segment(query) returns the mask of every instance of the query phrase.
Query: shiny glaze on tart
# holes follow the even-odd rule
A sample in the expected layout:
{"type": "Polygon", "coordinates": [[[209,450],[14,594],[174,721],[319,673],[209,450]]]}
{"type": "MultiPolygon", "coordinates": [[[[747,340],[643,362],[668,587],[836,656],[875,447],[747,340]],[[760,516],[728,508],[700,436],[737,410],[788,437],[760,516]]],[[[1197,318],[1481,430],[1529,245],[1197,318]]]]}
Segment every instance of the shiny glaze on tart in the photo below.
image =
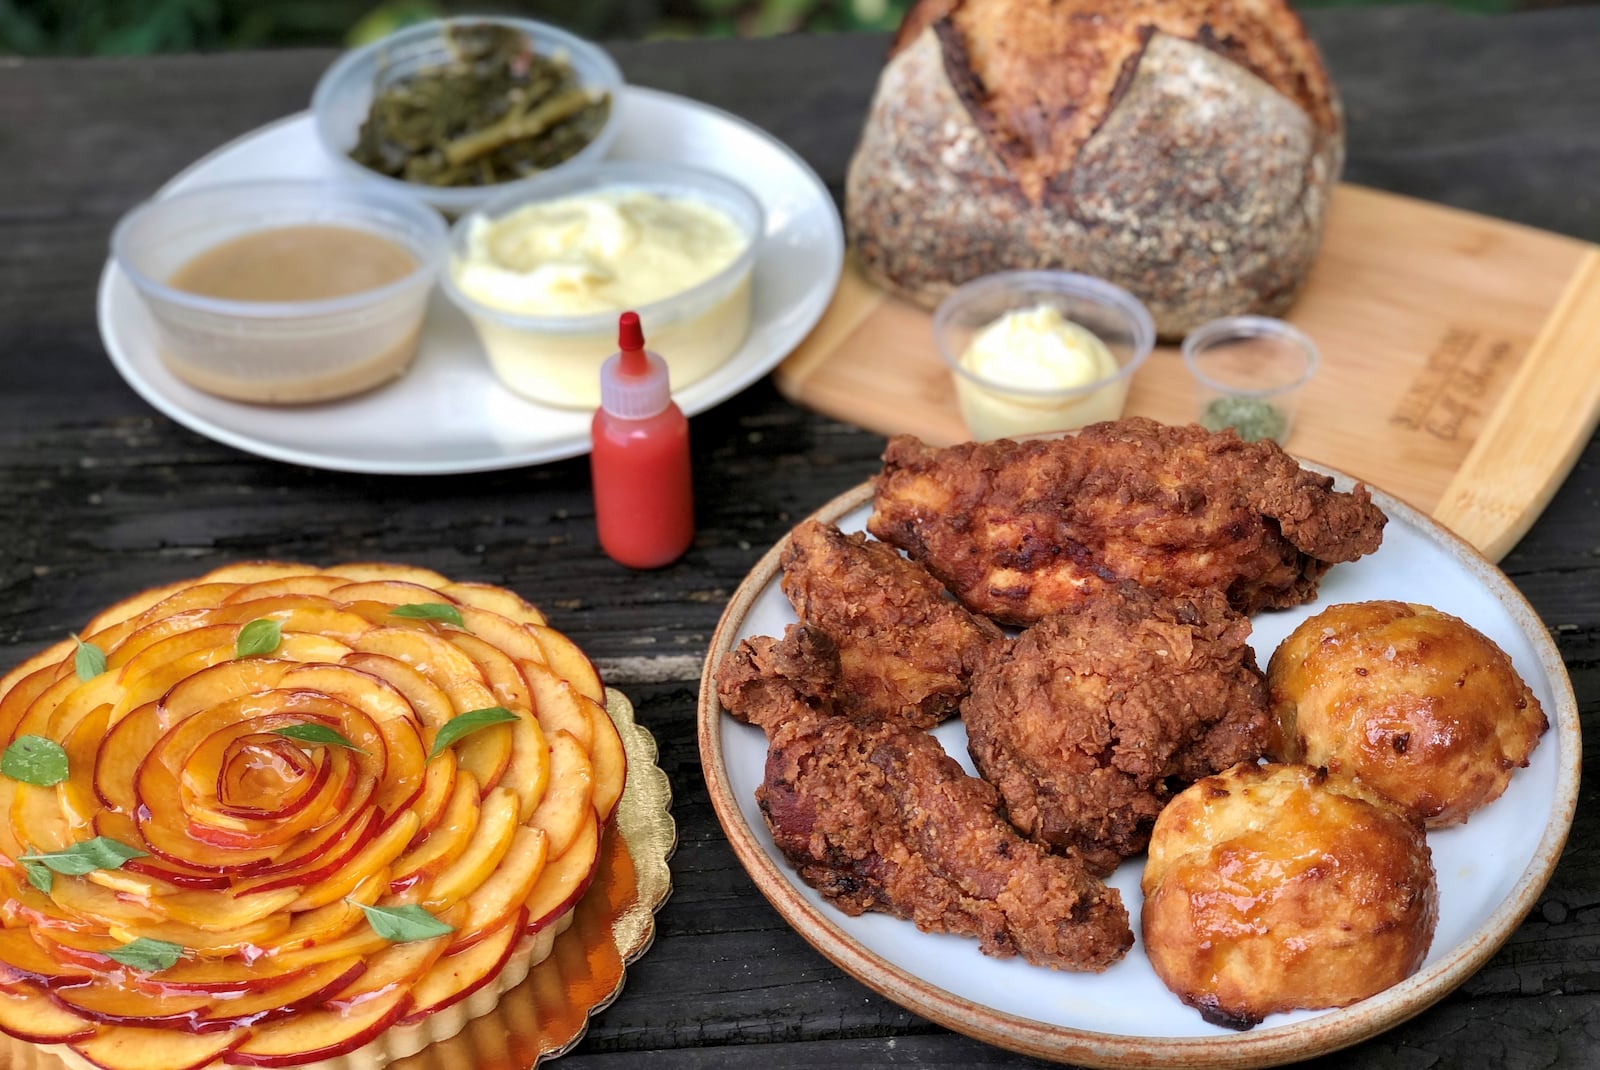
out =
{"type": "Polygon", "coordinates": [[[365,1067],[406,1055],[486,1011],[548,951],[590,881],[603,832],[623,789],[626,761],[592,664],[533,607],[509,591],[400,565],[360,564],[325,568],[250,562],[132,597],[99,614],[80,634],[33,657],[0,680],[0,744],[7,747],[0,805],[0,1030],[80,1064],[115,1070],[172,1070],[219,1065],[300,1066],[349,1056],[365,1067]]]}

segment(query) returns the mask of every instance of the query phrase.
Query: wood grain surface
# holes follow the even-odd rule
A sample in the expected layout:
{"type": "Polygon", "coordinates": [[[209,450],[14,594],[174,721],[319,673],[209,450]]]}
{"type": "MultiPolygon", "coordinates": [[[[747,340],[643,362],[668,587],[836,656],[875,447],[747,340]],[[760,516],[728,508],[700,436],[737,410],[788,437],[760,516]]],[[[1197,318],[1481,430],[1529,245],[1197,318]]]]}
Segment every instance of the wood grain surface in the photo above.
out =
{"type": "MultiPolygon", "coordinates": [[[[1592,339],[1600,296],[1600,247],[1529,227],[1345,183],[1331,197],[1324,240],[1303,291],[1285,316],[1320,349],[1320,366],[1302,392],[1288,449],[1384,488],[1425,512],[1443,507],[1459,532],[1496,560],[1517,540],[1565,477],[1600,413],[1600,349],[1592,339]]],[[[931,313],[878,288],[853,266],[844,276],[826,316],[809,338],[774,373],[779,390],[801,403],[886,435],[909,432],[941,446],[970,438],[958,410],[951,374],[935,348],[931,313]]],[[[1200,412],[1197,387],[1176,346],[1158,346],[1134,375],[1124,412],[1181,424],[1200,412]]]]}
{"type": "MultiPolygon", "coordinates": [[[[952,1034],[871,993],[823,960],[768,907],[730,851],[708,803],[695,744],[695,700],[705,647],[727,598],[754,562],[798,518],[873,473],[883,438],[791,404],[766,381],[692,420],[700,534],[682,562],[641,575],[610,563],[597,551],[586,461],[464,477],[392,478],[340,475],[265,461],[206,440],[155,414],[115,375],[98,342],[92,294],[116,217],[205,150],[306,104],[328,51],[126,60],[0,62],[0,654],[7,665],[57,639],[116,597],[235,559],[267,556],[321,562],[388,557],[518,589],[596,657],[659,741],[680,832],[672,897],[660,915],[657,942],[631,972],[623,994],[561,1065],[587,1068],[1036,1067],[1044,1064],[952,1034]]],[[[1424,8],[1367,8],[1309,17],[1342,90],[1351,126],[1349,180],[1596,241],[1600,224],[1600,7],[1479,20],[1424,8]]],[[[1587,783],[1564,858],[1537,908],[1491,963],[1441,1004],[1386,1034],[1309,1066],[1399,1070],[1439,1067],[1591,1067],[1600,1059],[1600,793],[1587,783]]],[[[793,145],[837,191],[887,43],[883,36],[619,45],[613,50],[632,81],[694,96],[742,114],[793,145]]],[[[1590,440],[1540,518],[1501,563],[1553,632],[1572,675],[1594,762],[1600,754],[1600,445],[1590,440]]]]}

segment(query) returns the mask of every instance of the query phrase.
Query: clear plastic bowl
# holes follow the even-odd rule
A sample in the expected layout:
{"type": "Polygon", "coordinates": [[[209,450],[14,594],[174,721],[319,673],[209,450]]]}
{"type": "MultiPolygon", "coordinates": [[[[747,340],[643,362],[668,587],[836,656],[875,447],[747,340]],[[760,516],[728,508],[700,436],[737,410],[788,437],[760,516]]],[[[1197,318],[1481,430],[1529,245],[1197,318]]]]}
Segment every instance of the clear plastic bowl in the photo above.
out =
{"type": "Polygon", "coordinates": [[[748,335],[752,294],[751,276],[765,224],[760,202],[740,185],[724,177],[680,164],[615,162],[572,174],[550,177],[525,190],[508,193],[457,220],[451,231],[449,262],[441,279],[442,289],[473,323],[497,377],[512,391],[540,403],[566,408],[593,409],[598,405],[600,364],[617,349],[617,319],[623,308],[582,315],[530,315],[492,306],[461,291],[455,275],[468,250],[470,235],[478,220],[497,220],[530,204],[593,193],[636,190],[708,204],[730,217],[749,241],[730,265],[700,283],[662,300],[630,307],[639,314],[649,348],[667,361],[673,391],[679,390],[708,375],[731,357],[748,335]]]}
{"type": "Polygon", "coordinates": [[[937,349],[951,371],[962,416],[970,434],[979,441],[1065,431],[1121,416],[1132,377],[1154,348],[1155,328],[1146,307],[1126,290],[1094,277],[1062,271],[1018,271],[988,275],[957,288],[939,304],[932,322],[937,349]],[[1068,388],[990,377],[964,360],[975,335],[1010,312],[1041,307],[1049,307],[1098,338],[1116,362],[1116,371],[1095,381],[1068,388]]]}
{"type": "Polygon", "coordinates": [[[344,55],[325,71],[313,93],[312,108],[316,133],[326,153],[347,175],[416,197],[454,218],[509,191],[521,189],[544,178],[591,166],[603,158],[617,134],[617,103],[623,80],[620,70],[603,49],[561,29],[532,20],[498,16],[471,16],[418,23],[344,55]],[[439,187],[405,181],[373,171],[349,158],[376,91],[423,68],[440,65],[452,58],[445,33],[451,27],[488,23],[511,27],[523,33],[540,55],[561,55],[571,66],[583,86],[610,96],[612,110],[597,136],[576,155],[538,175],[490,185],[471,187],[439,187]]]}
{"type": "Polygon", "coordinates": [[[1313,377],[1319,363],[1318,349],[1308,336],[1280,319],[1249,315],[1222,318],[1207,323],[1186,335],[1182,347],[1183,358],[1197,385],[1196,420],[1212,432],[1231,427],[1246,441],[1270,439],[1282,445],[1290,435],[1303,386],[1313,377]]]}
{"type": "Polygon", "coordinates": [[[358,184],[311,180],[282,180],[212,185],[156,198],[134,208],[116,225],[111,241],[113,259],[134,285],[154,319],[158,349],[168,369],[198,389],[236,400],[271,403],[298,403],[329,400],[363,391],[404,373],[415,351],[429,292],[440,270],[447,238],[446,226],[436,211],[413,199],[358,184]],[[325,300],[288,302],[231,300],[201,296],[173,288],[167,282],[179,269],[199,255],[246,234],[279,227],[323,225],[362,230],[394,242],[410,253],[417,263],[409,275],[376,289],[325,300]]]}

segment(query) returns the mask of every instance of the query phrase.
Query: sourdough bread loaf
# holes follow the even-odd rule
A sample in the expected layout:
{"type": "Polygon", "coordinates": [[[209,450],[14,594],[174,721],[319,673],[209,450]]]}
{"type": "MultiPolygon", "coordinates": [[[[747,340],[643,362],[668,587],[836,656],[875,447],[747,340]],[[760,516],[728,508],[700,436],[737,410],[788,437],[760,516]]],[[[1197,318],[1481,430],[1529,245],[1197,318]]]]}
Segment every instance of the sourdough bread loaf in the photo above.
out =
{"type": "Polygon", "coordinates": [[[1328,197],[1344,160],[1342,118],[1335,90],[1298,18],[1282,0],[921,0],[906,14],[846,178],[846,228],[862,265],[875,282],[928,307],[957,285],[996,270],[1052,268],[1086,272],[1125,287],[1147,302],[1162,337],[1175,337],[1213,317],[1246,312],[1278,313],[1289,305],[1305,278],[1320,240],[1328,197]]]}

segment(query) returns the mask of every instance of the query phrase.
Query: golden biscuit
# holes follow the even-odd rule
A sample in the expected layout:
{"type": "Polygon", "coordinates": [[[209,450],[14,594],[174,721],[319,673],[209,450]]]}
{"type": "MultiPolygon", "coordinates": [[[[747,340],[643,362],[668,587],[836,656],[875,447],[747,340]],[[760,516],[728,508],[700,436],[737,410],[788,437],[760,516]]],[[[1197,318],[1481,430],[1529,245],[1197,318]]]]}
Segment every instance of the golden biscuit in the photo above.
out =
{"type": "Polygon", "coordinates": [[[1504,792],[1514,768],[1525,767],[1548,723],[1539,703],[1498,645],[1463,621],[1429,607],[1391,600],[1335,605],[1302,623],[1276,650],[1268,665],[1268,685],[1278,736],[1268,753],[1276,759],[1309,763],[1354,776],[1398,802],[1433,829],[1457,824],[1504,792]]]}
{"type": "Polygon", "coordinates": [[[1415,972],[1428,952],[1437,918],[1438,895],[1431,857],[1421,826],[1392,803],[1352,780],[1303,765],[1241,765],[1196,783],[1172,800],[1155,824],[1143,877],[1142,937],[1151,965],[1168,988],[1212,1023],[1246,1030],[1273,1013],[1294,1009],[1344,1006],[1377,993],[1415,972]]]}

